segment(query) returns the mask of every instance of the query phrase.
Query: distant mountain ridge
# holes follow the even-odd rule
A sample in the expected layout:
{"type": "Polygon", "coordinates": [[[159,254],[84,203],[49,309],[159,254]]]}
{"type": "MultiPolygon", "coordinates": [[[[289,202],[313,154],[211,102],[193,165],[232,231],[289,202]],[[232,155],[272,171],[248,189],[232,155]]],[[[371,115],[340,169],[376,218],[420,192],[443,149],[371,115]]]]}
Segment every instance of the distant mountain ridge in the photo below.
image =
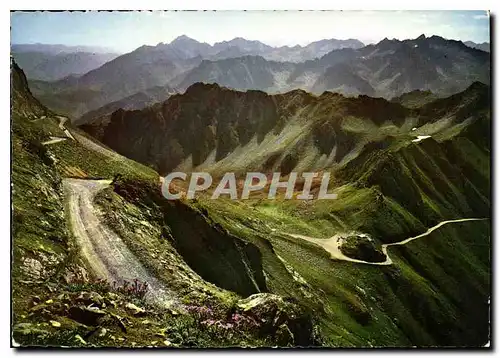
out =
{"type": "Polygon", "coordinates": [[[477,43],[470,41],[465,41],[464,44],[472,48],[478,49],[486,52],[490,52],[490,44],[489,42],[477,43]]]}
{"type": "Polygon", "coordinates": [[[423,35],[415,39],[402,41],[385,39],[377,44],[369,45],[359,49],[346,48],[332,51],[318,59],[297,63],[282,63],[278,65],[263,58],[250,56],[214,61],[205,61],[185,75],[182,81],[172,83],[183,89],[196,82],[214,83],[240,90],[256,89],[274,93],[300,88],[320,95],[323,91],[332,91],[350,95],[366,94],[372,96],[384,97],[388,99],[415,90],[429,90],[438,95],[449,95],[463,90],[476,80],[489,85],[490,77],[490,59],[487,53],[470,48],[459,41],[447,40],[437,36],[427,37],[423,35]]]}
{"type": "Polygon", "coordinates": [[[19,65],[23,69],[30,80],[56,81],[71,76],[75,76],[82,75],[94,69],[119,56],[115,53],[77,52],[54,51],[56,52],[28,51],[21,51],[19,52],[13,51],[12,55],[19,65]]]}
{"type": "MultiPolygon", "coordinates": [[[[183,76],[196,67],[205,59],[215,57],[219,53],[224,52],[223,59],[230,57],[239,57],[247,53],[274,51],[275,49],[258,41],[251,41],[240,38],[236,38],[230,41],[217,43],[212,46],[208,44],[199,42],[186,36],[180,36],[168,44],[160,43],[155,46],[144,45],[129,53],[119,56],[97,68],[90,71],[77,78],[66,78],[56,82],[46,83],[38,81],[32,83],[31,87],[41,101],[50,107],[58,110],[67,115],[77,118],[88,112],[93,111],[109,103],[118,101],[145,91],[153,87],[169,85],[176,86],[182,82],[183,76]],[[175,79],[174,83],[169,83],[175,79]]],[[[337,45],[328,45],[329,41],[344,41],[342,40],[322,40],[321,48],[335,47],[337,45]]],[[[302,48],[296,46],[290,51],[297,51],[302,48]]],[[[309,48],[309,57],[315,55],[309,48]]],[[[285,51],[287,47],[281,47],[278,51],[285,51]]],[[[361,42],[352,45],[363,46],[361,42]]]]}
{"type": "Polygon", "coordinates": [[[143,46],[130,53],[120,56],[89,72],[77,78],[68,78],[55,82],[48,82],[32,81],[31,87],[41,101],[50,107],[72,117],[77,118],[86,113],[108,104],[150,89],[157,86],[164,86],[176,76],[195,67],[202,61],[201,57],[186,59],[178,52],[172,51],[169,45],[160,45],[156,46],[143,46]]]}
{"type": "Polygon", "coordinates": [[[82,52],[99,53],[110,53],[121,54],[117,50],[106,47],[100,46],[71,46],[59,44],[46,44],[37,43],[33,44],[11,44],[11,51],[19,53],[30,52],[41,52],[49,54],[68,53],[82,52]]]}
{"type": "Polygon", "coordinates": [[[119,56],[119,53],[111,49],[97,46],[70,46],[55,44],[40,44],[11,44],[11,54],[30,80],[56,81],[69,76],[75,76],[82,75],[90,71],[119,56]]]}
{"type": "Polygon", "coordinates": [[[260,56],[268,60],[276,61],[295,62],[301,62],[320,57],[329,52],[335,49],[348,48],[360,48],[365,45],[360,41],[355,39],[340,40],[336,39],[325,39],[313,42],[305,46],[298,45],[291,47],[287,46],[275,47],[266,44],[256,40],[248,40],[241,37],[237,37],[228,41],[215,42],[212,46],[206,43],[195,40],[185,35],[178,37],[168,44],[161,43],[157,46],[168,46],[185,58],[190,58],[200,56],[205,59],[213,60],[247,56],[247,55],[260,56]]]}
{"type": "Polygon", "coordinates": [[[320,170],[324,167],[339,165],[355,157],[364,145],[374,140],[379,141],[385,137],[411,138],[411,128],[442,121],[437,131],[442,131],[464,121],[479,117],[488,111],[489,86],[476,82],[464,91],[451,97],[440,99],[412,108],[405,107],[398,103],[366,96],[351,98],[327,92],[318,97],[301,90],[296,90],[282,94],[270,95],[260,91],[238,92],[212,84],[195,83],[183,94],[175,94],[165,101],[139,111],[118,110],[104,119],[82,128],[119,153],[155,168],[162,174],[176,169],[191,170],[201,170],[207,166],[215,170],[272,170],[288,172],[293,169],[297,171],[320,170]],[[380,127],[392,128],[389,133],[380,127]]]}

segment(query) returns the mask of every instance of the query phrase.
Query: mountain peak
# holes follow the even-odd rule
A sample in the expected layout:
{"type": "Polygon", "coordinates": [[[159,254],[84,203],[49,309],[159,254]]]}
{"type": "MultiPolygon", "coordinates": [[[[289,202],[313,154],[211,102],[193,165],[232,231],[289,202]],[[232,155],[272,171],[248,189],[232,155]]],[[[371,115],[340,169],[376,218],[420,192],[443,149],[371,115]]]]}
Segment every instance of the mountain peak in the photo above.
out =
{"type": "Polygon", "coordinates": [[[416,40],[425,40],[426,38],[425,34],[421,34],[416,40]]]}
{"type": "Polygon", "coordinates": [[[201,82],[195,82],[186,89],[185,94],[189,94],[198,93],[201,91],[206,91],[214,89],[218,89],[222,88],[221,86],[214,82],[215,83],[201,82]]]}
{"type": "Polygon", "coordinates": [[[198,41],[189,37],[186,35],[181,35],[174,39],[170,44],[181,43],[190,42],[194,42],[198,43],[198,41]]]}
{"type": "Polygon", "coordinates": [[[390,40],[386,37],[380,41],[379,44],[386,44],[391,43],[391,40],[390,40]]]}
{"type": "Polygon", "coordinates": [[[465,91],[482,90],[488,90],[489,88],[490,87],[486,84],[482,82],[478,81],[474,81],[465,91]]]}

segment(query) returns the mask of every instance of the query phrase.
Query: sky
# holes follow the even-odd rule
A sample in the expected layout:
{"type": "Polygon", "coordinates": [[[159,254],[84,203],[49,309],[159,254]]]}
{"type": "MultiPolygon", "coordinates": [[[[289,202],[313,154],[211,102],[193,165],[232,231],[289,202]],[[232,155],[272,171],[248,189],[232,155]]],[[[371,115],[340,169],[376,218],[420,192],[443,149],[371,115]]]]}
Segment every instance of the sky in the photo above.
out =
{"type": "Polygon", "coordinates": [[[239,37],[251,40],[258,40],[272,46],[293,45],[305,45],[314,41],[333,38],[340,39],[355,38],[365,43],[375,43],[386,37],[400,39],[416,38],[423,33],[427,36],[438,35],[446,38],[480,43],[490,41],[489,14],[485,11],[209,11],[93,12],[11,12],[11,43],[17,44],[28,43],[36,43],[90,46],[102,46],[122,53],[131,51],[143,45],[155,45],[162,42],[167,43],[181,35],[186,35],[201,42],[213,43],[239,37]]]}

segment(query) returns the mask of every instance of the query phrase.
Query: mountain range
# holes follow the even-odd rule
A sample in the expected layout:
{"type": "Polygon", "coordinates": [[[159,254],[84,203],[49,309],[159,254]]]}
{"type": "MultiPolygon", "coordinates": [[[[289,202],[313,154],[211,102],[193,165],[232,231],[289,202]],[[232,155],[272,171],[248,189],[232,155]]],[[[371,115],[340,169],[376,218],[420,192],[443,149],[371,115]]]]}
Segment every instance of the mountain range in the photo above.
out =
{"type": "Polygon", "coordinates": [[[248,55],[261,56],[268,60],[296,62],[301,62],[319,57],[335,49],[348,48],[360,48],[365,45],[360,41],[355,39],[340,40],[336,39],[325,39],[313,42],[305,46],[298,45],[291,47],[287,46],[275,47],[267,45],[259,41],[246,39],[238,37],[228,41],[216,42],[212,46],[206,43],[201,43],[182,34],[167,45],[175,52],[186,59],[199,56],[205,59],[221,59],[239,57],[248,55]]]}
{"type": "Polygon", "coordinates": [[[475,43],[471,41],[465,41],[464,44],[470,47],[481,50],[486,52],[490,52],[490,44],[487,42],[479,43],[475,43]]]}
{"type": "MultiPolygon", "coordinates": [[[[257,41],[250,41],[240,38],[236,38],[231,41],[216,43],[212,46],[205,43],[201,43],[186,36],[180,36],[168,44],[161,43],[156,46],[143,46],[130,53],[125,54],[79,77],[69,77],[56,82],[36,81],[38,77],[34,76],[31,86],[41,100],[49,106],[73,117],[79,117],[87,112],[95,110],[100,107],[147,90],[152,87],[163,86],[181,79],[190,70],[195,68],[206,58],[231,58],[250,54],[269,55],[278,50],[279,58],[286,58],[289,51],[291,58],[299,56],[302,51],[305,59],[313,58],[322,54],[331,48],[339,48],[351,46],[356,47],[364,46],[361,42],[354,40],[324,40],[313,43],[303,48],[299,46],[274,48],[257,41]]],[[[29,75],[33,71],[27,71],[29,75]]]]}
{"type": "Polygon", "coordinates": [[[213,83],[239,90],[255,89],[272,93],[282,93],[295,89],[303,89],[319,95],[326,90],[349,95],[362,94],[389,99],[416,90],[431,91],[437,96],[446,96],[465,89],[476,80],[489,85],[490,77],[490,58],[488,53],[467,46],[459,41],[449,40],[436,36],[427,37],[423,35],[415,39],[402,41],[385,39],[378,43],[362,47],[350,42],[350,47],[335,49],[321,56],[322,52],[334,47],[342,47],[335,40],[319,41],[303,48],[273,48],[257,41],[249,41],[239,38],[211,46],[183,36],[167,44],[160,44],[156,46],[143,46],[130,53],[122,55],[79,77],[70,77],[54,82],[31,80],[30,85],[33,91],[44,104],[76,119],[109,103],[119,101],[158,86],[165,86],[181,93],[196,82],[213,83]],[[305,50],[314,52],[314,59],[298,62],[293,62],[293,56],[282,56],[280,61],[270,60],[269,51],[305,50]]]}

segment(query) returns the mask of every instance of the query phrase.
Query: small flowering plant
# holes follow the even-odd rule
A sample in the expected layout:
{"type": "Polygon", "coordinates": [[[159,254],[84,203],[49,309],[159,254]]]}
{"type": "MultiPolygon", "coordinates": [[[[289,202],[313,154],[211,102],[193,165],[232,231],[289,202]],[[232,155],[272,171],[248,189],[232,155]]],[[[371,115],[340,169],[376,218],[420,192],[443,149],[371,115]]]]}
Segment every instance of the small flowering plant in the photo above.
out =
{"type": "Polygon", "coordinates": [[[113,281],[112,286],[113,290],[120,292],[124,294],[137,297],[141,299],[145,297],[145,296],[148,291],[149,286],[147,282],[141,282],[136,278],[131,282],[124,279],[121,285],[117,285],[116,281],[113,281]]]}

